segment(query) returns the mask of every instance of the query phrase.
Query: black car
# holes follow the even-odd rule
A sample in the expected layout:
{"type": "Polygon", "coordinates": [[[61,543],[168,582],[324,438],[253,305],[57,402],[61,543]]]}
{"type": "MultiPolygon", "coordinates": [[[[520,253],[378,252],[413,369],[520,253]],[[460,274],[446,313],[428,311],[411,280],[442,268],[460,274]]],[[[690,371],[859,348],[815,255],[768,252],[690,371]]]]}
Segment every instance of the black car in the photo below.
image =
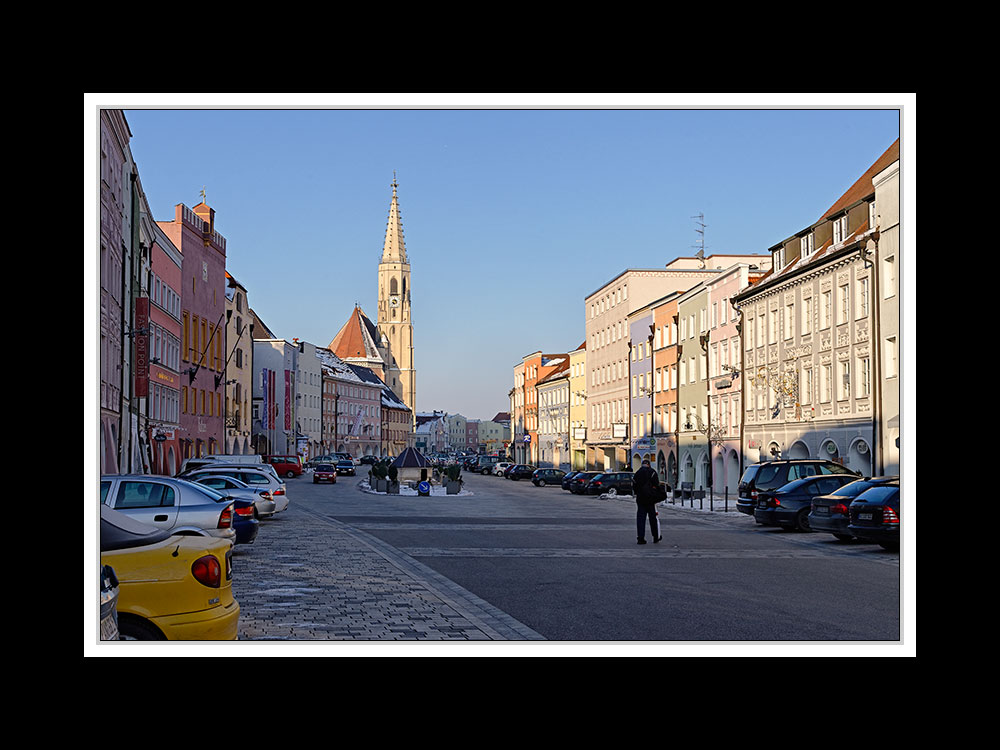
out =
{"type": "Polygon", "coordinates": [[[336,468],[336,473],[339,475],[347,475],[354,476],[356,473],[356,469],[353,460],[347,460],[341,459],[335,464],[336,468]]]}
{"type": "Polygon", "coordinates": [[[583,489],[583,494],[590,494],[597,495],[607,493],[613,489],[619,495],[631,495],[633,491],[633,472],[607,472],[598,474],[587,481],[583,489]]]}
{"type": "Polygon", "coordinates": [[[852,501],[863,492],[872,487],[894,482],[898,482],[899,477],[871,477],[853,481],[827,495],[822,495],[813,499],[811,512],[807,518],[812,531],[832,533],[839,541],[851,541],[855,537],[847,530],[850,522],[849,508],[852,501]]]}
{"type": "Polygon", "coordinates": [[[867,489],[856,498],[849,507],[850,519],[848,530],[853,536],[863,541],[874,541],[887,550],[898,550],[901,520],[900,489],[898,481],[867,489]]]}
{"type": "Polygon", "coordinates": [[[506,470],[505,474],[505,478],[516,481],[520,479],[531,479],[536,467],[528,465],[515,464],[506,470]]]}
{"type": "Polygon", "coordinates": [[[547,485],[561,484],[562,480],[566,473],[557,469],[538,469],[533,472],[531,479],[532,483],[539,487],[543,487],[547,485]]]}
{"type": "Polygon", "coordinates": [[[359,459],[359,463],[365,465],[373,465],[379,462],[379,458],[372,455],[364,455],[359,459]]]}
{"type": "Polygon", "coordinates": [[[568,488],[572,494],[585,494],[586,483],[603,472],[591,471],[581,471],[576,474],[570,482],[568,488]]]}
{"type": "Polygon", "coordinates": [[[575,476],[581,472],[578,471],[571,471],[564,475],[561,481],[561,488],[568,491],[570,483],[575,476]]]}
{"type": "Polygon", "coordinates": [[[252,544],[258,535],[259,525],[254,502],[250,500],[238,499],[234,498],[234,502],[232,526],[235,533],[235,544],[252,544]]]}
{"type": "Polygon", "coordinates": [[[753,516],[757,505],[758,493],[777,489],[791,482],[805,477],[821,475],[848,474],[857,479],[860,475],[839,464],[823,459],[785,459],[762,462],[748,466],[739,481],[736,503],[738,512],[753,516]]]}
{"type": "Polygon", "coordinates": [[[812,505],[813,498],[822,495],[827,495],[843,486],[856,480],[855,475],[845,474],[835,474],[809,477],[796,480],[776,489],[758,492],[757,505],[754,511],[754,518],[760,524],[767,526],[778,526],[788,528],[796,528],[802,531],[811,531],[808,518],[812,505]]]}

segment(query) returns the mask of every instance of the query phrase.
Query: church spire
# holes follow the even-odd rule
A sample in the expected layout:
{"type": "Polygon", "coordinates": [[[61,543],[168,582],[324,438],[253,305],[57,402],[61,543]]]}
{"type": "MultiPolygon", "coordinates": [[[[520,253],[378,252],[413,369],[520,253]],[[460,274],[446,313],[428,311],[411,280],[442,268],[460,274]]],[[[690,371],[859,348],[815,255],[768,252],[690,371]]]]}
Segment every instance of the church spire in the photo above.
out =
{"type": "Polygon", "coordinates": [[[381,263],[408,263],[398,205],[396,173],[394,169],[394,177],[392,185],[393,192],[390,207],[381,263]]]}

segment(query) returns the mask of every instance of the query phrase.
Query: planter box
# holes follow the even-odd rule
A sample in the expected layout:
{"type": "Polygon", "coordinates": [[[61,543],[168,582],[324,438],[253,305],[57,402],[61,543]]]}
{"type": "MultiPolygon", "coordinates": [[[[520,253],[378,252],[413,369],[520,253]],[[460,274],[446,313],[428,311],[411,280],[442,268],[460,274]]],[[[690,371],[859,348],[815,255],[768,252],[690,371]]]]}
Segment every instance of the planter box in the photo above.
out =
{"type": "Polygon", "coordinates": [[[459,494],[461,490],[461,481],[447,481],[446,486],[446,494],[450,495],[455,494],[459,494]]]}
{"type": "Polygon", "coordinates": [[[397,482],[387,481],[387,487],[386,492],[389,494],[394,494],[398,495],[400,491],[400,484],[397,482]]]}
{"type": "Polygon", "coordinates": [[[383,493],[387,491],[387,480],[383,479],[375,478],[375,485],[374,489],[378,492],[383,492],[383,493]]]}

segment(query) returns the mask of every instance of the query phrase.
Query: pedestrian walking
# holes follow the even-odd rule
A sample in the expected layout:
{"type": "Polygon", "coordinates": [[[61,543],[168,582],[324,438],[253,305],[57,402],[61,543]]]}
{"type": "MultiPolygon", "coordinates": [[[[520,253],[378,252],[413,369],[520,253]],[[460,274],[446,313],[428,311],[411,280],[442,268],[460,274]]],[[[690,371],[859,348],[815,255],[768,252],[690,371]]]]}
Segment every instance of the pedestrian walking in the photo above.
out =
{"type": "Polygon", "coordinates": [[[641,468],[633,475],[633,485],[637,506],[637,544],[646,544],[645,531],[647,517],[654,543],[661,541],[657,519],[656,504],[660,499],[658,474],[651,468],[649,460],[643,460],[641,468]]]}

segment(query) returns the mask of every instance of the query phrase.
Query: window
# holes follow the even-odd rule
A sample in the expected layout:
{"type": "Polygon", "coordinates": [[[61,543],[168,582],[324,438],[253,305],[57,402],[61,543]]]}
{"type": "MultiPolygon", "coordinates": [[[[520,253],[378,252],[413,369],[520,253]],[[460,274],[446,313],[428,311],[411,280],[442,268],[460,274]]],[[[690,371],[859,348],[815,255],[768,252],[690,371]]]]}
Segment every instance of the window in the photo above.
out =
{"type": "Polygon", "coordinates": [[[893,297],[896,292],[896,282],[895,257],[889,257],[882,260],[882,274],[881,285],[883,293],[883,298],[887,299],[893,297]]]}
{"type": "Polygon", "coordinates": [[[871,392],[870,371],[870,359],[866,357],[857,359],[857,370],[858,372],[856,398],[865,398],[869,397],[871,392]]]}
{"type": "Polygon", "coordinates": [[[884,354],[884,372],[886,378],[892,378],[897,377],[898,373],[897,350],[897,338],[894,336],[885,339],[884,354]]]}
{"type": "Polygon", "coordinates": [[[833,220],[833,240],[834,244],[842,242],[848,235],[848,228],[847,215],[845,214],[833,220]]]}
{"type": "Polygon", "coordinates": [[[832,291],[826,291],[822,293],[820,311],[820,328],[822,329],[829,328],[831,324],[832,310],[832,291]]]}
{"type": "Polygon", "coordinates": [[[794,338],[794,304],[789,304],[785,306],[784,327],[784,339],[787,340],[794,338]]]}
{"type": "Polygon", "coordinates": [[[804,259],[809,257],[815,251],[814,240],[814,233],[811,232],[800,239],[800,257],[804,259]]]}
{"type": "Polygon", "coordinates": [[[850,312],[849,285],[844,285],[839,287],[838,293],[839,297],[838,316],[837,323],[842,324],[848,322],[850,312]]]}
{"type": "Polygon", "coordinates": [[[820,402],[827,403],[832,400],[832,365],[822,365],[820,369],[820,402]]]}
{"type": "Polygon", "coordinates": [[[123,482],[119,489],[115,505],[119,509],[151,508],[160,507],[172,507],[174,503],[174,490],[169,486],[155,482],[123,482]]]}
{"type": "Polygon", "coordinates": [[[803,298],[801,307],[802,311],[801,320],[801,331],[803,336],[811,334],[812,328],[812,319],[813,301],[812,297],[803,298]]]}
{"type": "Polygon", "coordinates": [[[856,308],[856,319],[862,319],[868,317],[869,305],[868,295],[869,281],[866,277],[857,280],[856,308]]]}
{"type": "Polygon", "coordinates": [[[850,362],[846,360],[838,363],[839,376],[838,380],[839,384],[838,400],[848,400],[850,397],[850,362]]]}

